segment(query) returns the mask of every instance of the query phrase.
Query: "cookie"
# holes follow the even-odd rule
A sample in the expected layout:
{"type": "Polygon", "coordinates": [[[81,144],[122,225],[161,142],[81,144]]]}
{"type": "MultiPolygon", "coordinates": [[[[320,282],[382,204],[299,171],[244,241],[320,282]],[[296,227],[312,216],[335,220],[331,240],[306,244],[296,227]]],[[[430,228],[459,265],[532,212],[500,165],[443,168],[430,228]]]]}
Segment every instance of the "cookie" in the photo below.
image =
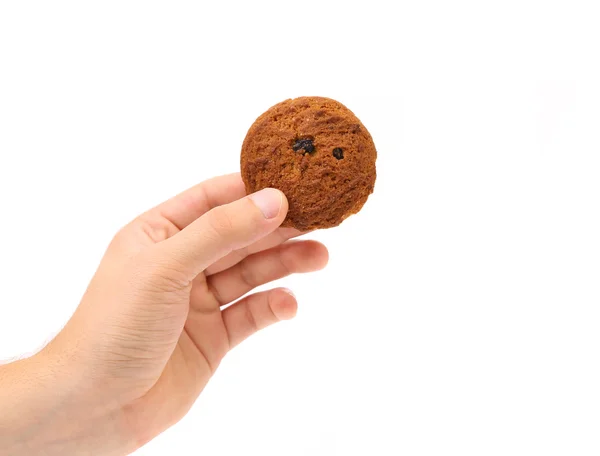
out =
{"type": "Polygon", "coordinates": [[[289,211],[282,226],[294,227],[302,231],[335,227],[361,209],[374,189],[376,177],[376,149],[370,134],[355,115],[341,103],[331,99],[319,97],[302,97],[284,101],[272,107],[260,116],[249,129],[242,146],[241,155],[241,173],[247,192],[251,193],[268,187],[280,189],[288,197],[289,211]]]}

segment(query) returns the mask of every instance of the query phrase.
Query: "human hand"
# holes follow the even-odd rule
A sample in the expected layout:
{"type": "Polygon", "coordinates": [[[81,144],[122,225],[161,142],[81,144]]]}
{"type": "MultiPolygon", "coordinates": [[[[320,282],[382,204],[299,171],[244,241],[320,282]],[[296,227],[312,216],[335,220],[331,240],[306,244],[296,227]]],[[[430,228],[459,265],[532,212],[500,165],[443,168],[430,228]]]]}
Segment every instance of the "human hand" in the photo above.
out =
{"type": "Polygon", "coordinates": [[[234,174],[209,180],[143,214],[121,230],[110,245],[78,308],[64,329],[38,356],[24,362],[35,374],[24,369],[14,377],[29,377],[5,401],[14,400],[14,409],[25,406],[15,399],[24,396],[37,398],[25,408],[31,412],[12,416],[21,441],[13,446],[26,454],[128,454],[182,418],[201,392],[229,350],[261,328],[295,316],[297,304],[293,295],[281,288],[249,295],[228,307],[223,308],[257,287],[292,273],[315,271],[324,267],[328,257],[326,247],[314,241],[285,241],[300,234],[293,229],[279,228],[287,212],[287,201],[281,192],[270,188],[246,197],[240,175],[234,174]],[[28,419],[35,416],[35,429],[28,419]]]}

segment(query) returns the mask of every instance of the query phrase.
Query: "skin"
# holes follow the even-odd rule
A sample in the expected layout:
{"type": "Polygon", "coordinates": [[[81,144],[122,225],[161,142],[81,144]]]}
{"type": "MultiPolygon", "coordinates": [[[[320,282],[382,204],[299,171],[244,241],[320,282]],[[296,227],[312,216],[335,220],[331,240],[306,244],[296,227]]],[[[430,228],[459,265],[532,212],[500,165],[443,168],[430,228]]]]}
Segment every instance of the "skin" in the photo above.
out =
{"type": "Polygon", "coordinates": [[[297,309],[296,299],[289,290],[280,288],[247,295],[253,288],[291,274],[315,271],[327,265],[328,253],[322,244],[312,241],[287,241],[302,234],[293,229],[279,228],[287,212],[287,201],[281,192],[270,188],[246,197],[240,175],[234,174],[209,180],[144,213],[122,229],[113,239],[76,312],[57,337],[37,355],[0,367],[0,455],[124,455],[133,452],[182,418],[193,404],[229,350],[259,330],[279,321],[293,318],[297,309]]]}

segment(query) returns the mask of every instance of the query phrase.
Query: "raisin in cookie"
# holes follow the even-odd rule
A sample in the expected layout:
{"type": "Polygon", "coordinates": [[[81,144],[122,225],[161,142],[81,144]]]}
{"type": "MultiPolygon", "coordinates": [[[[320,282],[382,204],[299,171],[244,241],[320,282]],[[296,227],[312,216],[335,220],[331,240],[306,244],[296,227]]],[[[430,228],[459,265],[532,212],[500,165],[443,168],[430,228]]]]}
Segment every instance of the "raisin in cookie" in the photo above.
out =
{"type": "Polygon", "coordinates": [[[289,212],[282,226],[294,227],[302,231],[334,227],[340,224],[344,219],[360,210],[373,190],[376,178],[376,149],[370,134],[355,115],[341,103],[331,99],[319,97],[301,97],[284,101],[272,107],[258,118],[250,128],[243,143],[241,154],[241,173],[247,192],[251,193],[268,187],[277,188],[285,194],[289,202],[289,212]]]}

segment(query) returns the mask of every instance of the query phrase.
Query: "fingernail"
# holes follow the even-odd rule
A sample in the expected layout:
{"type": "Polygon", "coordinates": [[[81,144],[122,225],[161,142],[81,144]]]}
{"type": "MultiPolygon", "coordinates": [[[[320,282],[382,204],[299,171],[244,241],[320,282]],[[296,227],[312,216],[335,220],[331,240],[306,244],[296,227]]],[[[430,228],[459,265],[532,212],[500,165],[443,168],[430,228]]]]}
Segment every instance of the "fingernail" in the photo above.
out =
{"type": "Polygon", "coordinates": [[[250,196],[250,198],[260,210],[266,219],[274,219],[280,212],[283,200],[282,194],[280,191],[273,189],[264,189],[250,196]]]}
{"type": "Polygon", "coordinates": [[[290,289],[286,288],[282,288],[281,290],[289,295],[290,295],[295,298],[296,297],[294,293],[290,289]]]}

